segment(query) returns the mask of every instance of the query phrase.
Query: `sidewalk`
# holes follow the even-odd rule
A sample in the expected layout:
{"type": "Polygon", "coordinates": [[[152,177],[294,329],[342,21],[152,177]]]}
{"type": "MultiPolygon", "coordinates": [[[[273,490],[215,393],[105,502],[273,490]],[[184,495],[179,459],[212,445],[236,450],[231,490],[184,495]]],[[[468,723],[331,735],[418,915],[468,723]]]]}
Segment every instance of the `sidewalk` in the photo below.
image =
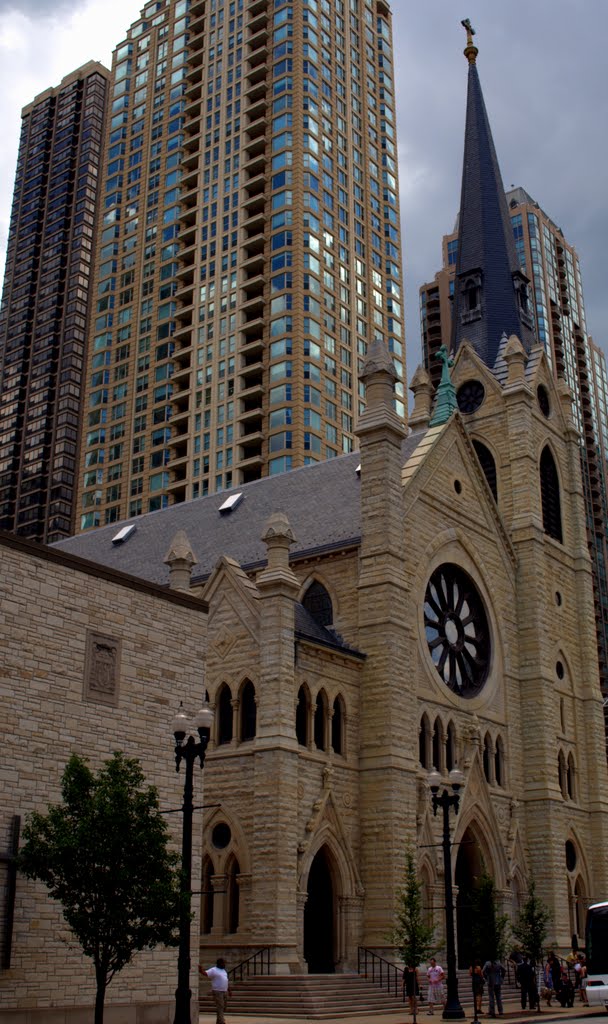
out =
{"type": "MultiPolygon", "coordinates": [[[[598,1018],[606,1019],[606,1009],[599,1007],[589,1008],[578,1002],[571,1008],[562,1009],[559,1005],[543,1006],[540,1015],[537,1011],[522,1010],[517,1000],[506,998],[504,1002],[505,1012],[502,1018],[497,1018],[497,1023],[501,1020],[510,1024],[532,1024],[536,1021],[546,1024],[553,1022],[567,1021],[567,1024],[576,1024],[598,1018]]],[[[405,1006],[402,1012],[395,1012],[360,1015],[352,1017],[326,1018],[319,1024],[411,1024],[411,1016],[405,1006]]],[[[299,1017],[262,1017],[255,1015],[231,1015],[229,1006],[226,1018],[226,1024],[301,1024],[309,1018],[299,1017]]],[[[202,1013],[199,1017],[199,1024],[215,1024],[215,1013],[202,1013]]],[[[431,1024],[430,1016],[424,1008],[417,1016],[418,1024],[431,1024]]],[[[485,1013],[479,1016],[480,1024],[485,1024],[492,1019],[485,1013]]],[[[472,1010],[467,1006],[465,1019],[468,1023],[473,1020],[472,1010]]],[[[433,1019],[434,1024],[442,1024],[441,1013],[435,1012],[433,1019]]]]}

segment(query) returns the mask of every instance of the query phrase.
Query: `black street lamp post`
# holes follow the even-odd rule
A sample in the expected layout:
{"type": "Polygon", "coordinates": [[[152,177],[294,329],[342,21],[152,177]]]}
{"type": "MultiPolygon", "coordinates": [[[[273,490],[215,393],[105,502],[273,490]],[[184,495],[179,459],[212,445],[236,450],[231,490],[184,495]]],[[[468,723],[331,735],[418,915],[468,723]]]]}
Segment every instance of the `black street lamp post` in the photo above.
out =
{"type": "Polygon", "coordinates": [[[446,938],[447,998],[442,1017],[447,1020],[457,1020],[465,1018],[465,1014],[459,999],[456,960],[452,880],[450,822],[450,808],[453,807],[457,815],[459,804],[459,791],[464,782],[464,777],[460,769],[455,768],[448,774],[452,793],[446,787],[438,796],[442,781],[440,773],[435,769],[428,775],[428,782],[432,795],[432,803],[434,815],[440,807],[443,813],[443,833],[442,840],[444,867],[446,938]]]}
{"type": "Polygon", "coordinates": [[[175,995],[176,1001],[174,1024],[191,1024],[190,954],[192,839],[193,805],[193,772],[195,760],[199,759],[201,771],[204,767],[205,755],[214,718],[213,710],[205,702],[191,723],[181,707],[173,719],[173,731],[175,738],[175,751],[176,771],[179,771],[181,760],[185,761],[186,767],[183,799],[182,862],[178,966],[178,983],[175,995]],[[195,727],[198,732],[199,742],[190,734],[195,727]]]}

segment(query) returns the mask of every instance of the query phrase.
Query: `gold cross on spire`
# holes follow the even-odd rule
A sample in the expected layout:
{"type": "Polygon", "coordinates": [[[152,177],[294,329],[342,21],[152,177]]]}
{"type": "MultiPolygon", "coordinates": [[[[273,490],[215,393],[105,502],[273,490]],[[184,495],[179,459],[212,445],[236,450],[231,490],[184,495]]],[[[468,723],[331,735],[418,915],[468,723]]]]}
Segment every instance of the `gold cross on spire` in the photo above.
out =
{"type": "Polygon", "coordinates": [[[473,42],[473,37],[476,33],[471,24],[470,19],[466,18],[461,21],[461,24],[465,29],[467,33],[467,44],[464,51],[464,54],[471,65],[476,64],[476,57],[478,53],[478,49],[473,42]]]}

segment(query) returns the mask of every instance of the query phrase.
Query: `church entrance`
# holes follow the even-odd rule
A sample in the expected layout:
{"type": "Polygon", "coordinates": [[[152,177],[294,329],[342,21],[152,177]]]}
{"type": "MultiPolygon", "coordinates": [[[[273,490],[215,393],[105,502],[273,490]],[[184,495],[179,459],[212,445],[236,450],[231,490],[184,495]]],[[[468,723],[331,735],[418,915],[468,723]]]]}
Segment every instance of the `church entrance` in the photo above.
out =
{"type": "Polygon", "coordinates": [[[458,967],[467,968],[473,963],[473,951],[472,916],[474,912],[474,892],[484,871],[484,863],[482,853],[477,840],[471,830],[467,828],[459,844],[455,874],[455,882],[458,892],[456,904],[458,967]]]}
{"type": "Polygon", "coordinates": [[[316,855],[311,866],[308,878],[307,899],[304,910],[304,957],[307,962],[309,973],[333,973],[335,969],[334,945],[335,939],[335,896],[327,847],[323,846],[316,855]]]}

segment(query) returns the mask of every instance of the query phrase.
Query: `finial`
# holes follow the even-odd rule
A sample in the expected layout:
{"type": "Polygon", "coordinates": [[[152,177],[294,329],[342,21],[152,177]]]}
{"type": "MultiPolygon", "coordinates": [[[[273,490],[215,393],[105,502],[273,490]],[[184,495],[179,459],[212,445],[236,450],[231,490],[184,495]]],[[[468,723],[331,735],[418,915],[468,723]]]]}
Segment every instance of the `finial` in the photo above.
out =
{"type": "Polygon", "coordinates": [[[465,29],[467,33],[467,45],[463,51],[470,65],[475,65],[478,52],[478,48],[473,44],[473,37],[476,33],[471,24],[470,19],[466,18],[461,21],[461,24],[465,29]]]}

